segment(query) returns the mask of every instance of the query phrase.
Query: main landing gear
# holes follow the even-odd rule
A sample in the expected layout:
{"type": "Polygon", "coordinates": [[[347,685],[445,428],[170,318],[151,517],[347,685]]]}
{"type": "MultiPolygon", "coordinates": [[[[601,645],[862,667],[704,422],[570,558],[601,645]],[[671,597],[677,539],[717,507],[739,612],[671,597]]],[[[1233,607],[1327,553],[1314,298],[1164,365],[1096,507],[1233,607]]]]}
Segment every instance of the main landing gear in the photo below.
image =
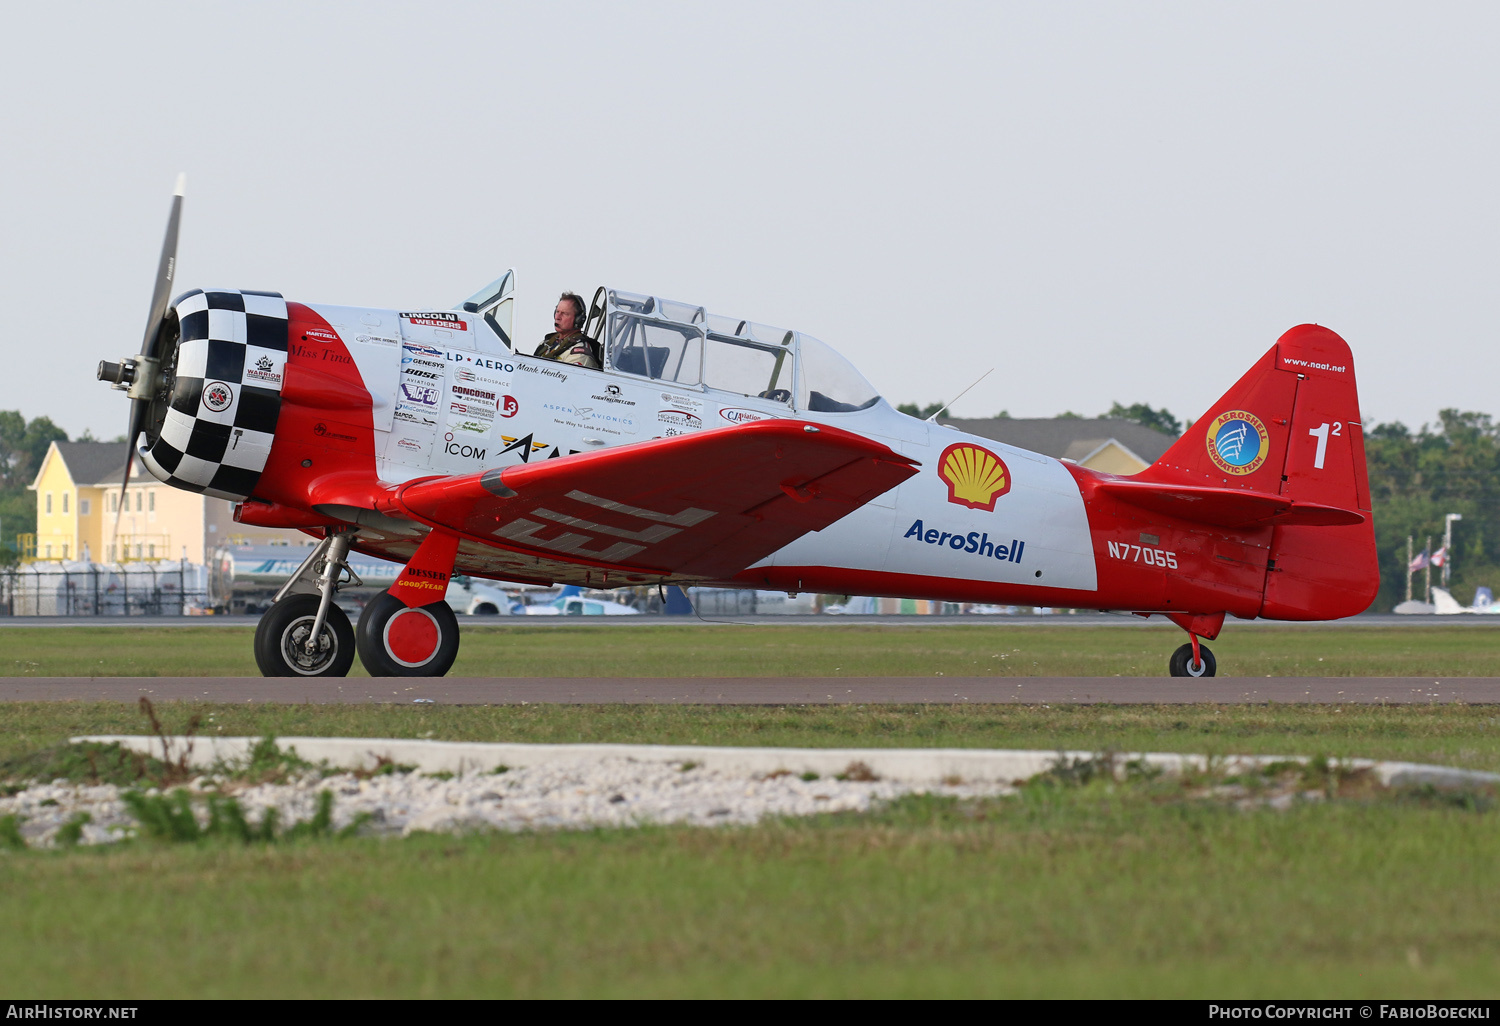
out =
{"type": "Polygon", "coordinates": [[[419,607],[409,607],[386,591],[365,606],[356,629],[332,599],[342,584],[363,584],[346,563],[353,535],[339,531],[320,543],[279,593],[257,626],[254,649],[258,667],[265,676],[341,677],[347,675],[356,653],[371,676],[443,676],[451,667],[459,650],[459,626],[452,610],[443,600],[419,607]]]}
{"type": "Polygon", "coordinates": [[[1169,613],[1168,618],[1188,632],[1191,642],[1176,649],[1169,661],[1169,672],[1172,677],[1212,677],[1216,675],[1216,660],[1210,649],[1200,641],[1200,637],[1215,639],[1222,627],[1225,614],[1221,612],[1216,614],[1204,615],[1169,613]]]}

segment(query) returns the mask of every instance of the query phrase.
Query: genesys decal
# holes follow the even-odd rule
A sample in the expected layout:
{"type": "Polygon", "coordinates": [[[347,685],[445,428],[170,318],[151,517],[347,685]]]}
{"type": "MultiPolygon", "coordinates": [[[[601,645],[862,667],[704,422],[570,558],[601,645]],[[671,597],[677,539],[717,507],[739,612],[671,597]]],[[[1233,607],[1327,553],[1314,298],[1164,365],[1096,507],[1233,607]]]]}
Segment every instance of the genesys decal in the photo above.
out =
{"type": "Polygon", "coordinates": [[[996,454],[982,447],[969,443],[955,443],[944,450],[937,462],[937,474],[948,486],[948,502],[993,513],[996,500],[1010,490],[1012,481],[1007,466],[996,454]]]}
{"type": "Polygon", "coordinates": [[[930,545],[945,546],[953,550],[976,556],[1021,564],[1026,541],[1013,539],[1007,544],[990,540],[986,532],[953,533],[935,528],[925,528],[922,520],[917,518],[902,538],[930,545]]]}
{"type": "Polygon", "coordinates": [[[468,331],[467,324],[464,318],[454,312],[401,312],[399,316],[414,324],[463,331],[468,331]]]}
{"type": "Polygon", "coordinates": [[[402,358],[403,369],[414,366],[432,370],[443,371],[447,365],[441,361],[421,356],[416,356],[409,354],[404,354],[402,358]]]}
{"type": "Polygon", "coordinates": [[[719,415],[723,420],[733,424],[747,423],[774,418],[768,414],[758,411],[736,407],[720,408],[719,415]]]}
{"type": "Polygon", "coordinates": [[[202,394],[202,402],[204,407],[210,411],[216,413],[223,412],[234,402],[234,392],[230,385],[221,381],[212,381],[205,384],[202,394]]]}
{"type": "Polygon", "coordinates": [[[1233,410],[1220,414],[1212,420],[1206,435],[1207,452],[1214,463],[1224,473],[1238,476],[1251,474],[1264,464],[1270,449],[1269,431],[1260,419],[1247,411],[1233,410]]]}

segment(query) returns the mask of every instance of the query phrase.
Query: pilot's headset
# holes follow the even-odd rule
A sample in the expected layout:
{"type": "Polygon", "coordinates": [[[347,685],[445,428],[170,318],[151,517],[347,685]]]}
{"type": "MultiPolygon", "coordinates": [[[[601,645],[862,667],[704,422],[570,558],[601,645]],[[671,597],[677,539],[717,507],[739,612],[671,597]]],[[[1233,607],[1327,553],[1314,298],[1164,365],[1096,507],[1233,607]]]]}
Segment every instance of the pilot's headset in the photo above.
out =
{"type": "Polygon", "coordinates": [[[573,330],[584,331],[588,317],[588,308],[582,297],[570,291],[565,291],[560,295],[559,302],[567,300],[574,310],[574,317],[573,330]]]}

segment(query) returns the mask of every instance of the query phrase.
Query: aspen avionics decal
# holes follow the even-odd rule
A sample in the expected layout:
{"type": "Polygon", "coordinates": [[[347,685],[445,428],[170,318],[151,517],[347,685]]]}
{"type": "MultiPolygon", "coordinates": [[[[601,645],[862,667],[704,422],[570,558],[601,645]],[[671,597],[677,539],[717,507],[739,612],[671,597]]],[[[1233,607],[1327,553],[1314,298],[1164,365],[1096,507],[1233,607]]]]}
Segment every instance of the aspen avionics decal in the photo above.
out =
{"type": "Polygon", "coordinates": [[[994,512],[996,499],[1010,491],[1012,480],[1007,466],[998,456],[986,449],[970,443],[957,443],[945,448],[937,463],[937,474],[949,487],[948,501],[971,508],[994,512]]]}
{"type": "Polygon", "coordinates": [[[416,325],[456,330],[467,331],[467,325],[464,319],[460,315],[449,312],[401,312],[399,316],[416,325]]]}
{"type": "Polygon", "coordinates": [[[1206,446],[1210,458],[1221,471],[1234,475],[1247,475],[1261,468],[1269,454],[1270,446],[1269,432],[1263,422],[1253,414],[1240,410],[1224,412],[1213,419],[1206,434],[1206,446]]]}

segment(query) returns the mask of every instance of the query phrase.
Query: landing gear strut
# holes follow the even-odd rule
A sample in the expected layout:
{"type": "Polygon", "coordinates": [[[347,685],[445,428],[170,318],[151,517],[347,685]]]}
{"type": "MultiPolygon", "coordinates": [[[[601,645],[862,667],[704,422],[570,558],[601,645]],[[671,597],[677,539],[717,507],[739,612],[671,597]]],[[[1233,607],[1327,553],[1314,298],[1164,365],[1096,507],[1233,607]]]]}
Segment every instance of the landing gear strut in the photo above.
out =
{"type": "Polygon", "coordinates": [[[346,562],[352,536],[342,531],[324,539],[282,589],[257,625],[254,648],[257,665],[264,676],[346,676],[352,665],[356,649],[354,631],[345,613],[331,602],[341,583],[359,582],[346,562]]]}

